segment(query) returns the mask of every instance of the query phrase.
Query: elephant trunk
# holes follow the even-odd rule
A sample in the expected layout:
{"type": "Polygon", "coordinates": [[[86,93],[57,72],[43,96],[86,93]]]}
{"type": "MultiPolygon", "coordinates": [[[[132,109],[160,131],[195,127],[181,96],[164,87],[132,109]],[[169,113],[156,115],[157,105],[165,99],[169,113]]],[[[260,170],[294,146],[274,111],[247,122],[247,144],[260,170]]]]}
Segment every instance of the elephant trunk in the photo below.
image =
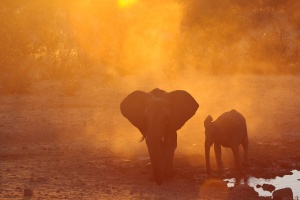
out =
{"type": "Polygon", "coordinates": [[[162,153],[163,155],[162,148],[162,143],[161,138],[153,139],[154,138],[150,138],[146,140],[147,145],[150,158],[153,172],[154,178],[157,184],[160,185],[162,184],[162,153]]]}
{"type": "Polygon", "coordinates": [[[205,153],[206,163],[207,175],[210,175],[210,147],[211,145],[205,143],[205,153]]]}

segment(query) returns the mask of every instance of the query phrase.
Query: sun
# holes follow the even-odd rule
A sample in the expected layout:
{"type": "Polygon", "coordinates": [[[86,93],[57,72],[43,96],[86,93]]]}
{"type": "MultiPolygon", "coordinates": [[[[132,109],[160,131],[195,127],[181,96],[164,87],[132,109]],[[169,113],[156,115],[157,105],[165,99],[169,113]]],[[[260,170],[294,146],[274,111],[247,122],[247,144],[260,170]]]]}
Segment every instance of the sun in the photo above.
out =
{"type": "Polygon", "coordinates": [[[136,0],[118,0],[118,4],[119,8],[126,8],[132,5],[138,1],[136,0]]]}

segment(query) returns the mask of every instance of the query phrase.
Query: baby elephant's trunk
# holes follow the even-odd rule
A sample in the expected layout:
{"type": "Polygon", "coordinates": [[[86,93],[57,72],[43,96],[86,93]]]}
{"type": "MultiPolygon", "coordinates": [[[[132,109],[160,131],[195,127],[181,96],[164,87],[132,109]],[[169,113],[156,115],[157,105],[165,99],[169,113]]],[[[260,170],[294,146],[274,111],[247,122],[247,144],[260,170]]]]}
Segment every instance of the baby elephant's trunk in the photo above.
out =
{"type": "Polygon", "coordinates": [[[206,144],[205,145],[205,153],[206,163],[207,175],[210,175],[210,145],[206,144]]]}

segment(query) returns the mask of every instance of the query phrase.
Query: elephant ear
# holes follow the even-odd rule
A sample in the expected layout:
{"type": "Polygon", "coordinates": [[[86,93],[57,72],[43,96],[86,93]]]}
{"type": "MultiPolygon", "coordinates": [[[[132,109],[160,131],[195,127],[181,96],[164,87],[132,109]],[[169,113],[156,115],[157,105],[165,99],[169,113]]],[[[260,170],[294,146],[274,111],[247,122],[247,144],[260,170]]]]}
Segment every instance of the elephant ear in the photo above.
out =
{"type": "Polygon", "coordinates": [[[127,118],[134,126],[138,128],[141,133],[145,136],[146,126],[144,120],[144,115],[145,105],[146,99],[148,94],[142,91],[135,91],[130,94],[121,102],[120,107],[121,112],[123,116],[127,118]]]}
{"type": "Polygon", "coordinates": [[[168,97],[171,103],[172,111],[172,113],[170,123],[170,130],[172,131],[176,131],[180,129],[196,112],[199,106],[199,105],[195,100],[188,92],[181,90],[177,90],[172,92],[168,93],[168,97]]]}

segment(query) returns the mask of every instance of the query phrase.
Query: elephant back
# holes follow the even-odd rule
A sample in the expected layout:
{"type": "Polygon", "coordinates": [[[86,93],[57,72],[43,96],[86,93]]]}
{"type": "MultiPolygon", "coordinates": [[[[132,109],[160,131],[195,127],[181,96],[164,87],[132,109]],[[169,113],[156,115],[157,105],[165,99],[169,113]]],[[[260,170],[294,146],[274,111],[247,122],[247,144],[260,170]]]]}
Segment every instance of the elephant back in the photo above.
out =
{"type": "Polygon", "coordinates": [[[226,112],[219,116],[214,122],[219,130],[222,131],[230,132],[235,133],[242,133],[247,134],[246,120],[245,119],[243,115],[237,111],[233,109],[233,110],[226,112]]]}

